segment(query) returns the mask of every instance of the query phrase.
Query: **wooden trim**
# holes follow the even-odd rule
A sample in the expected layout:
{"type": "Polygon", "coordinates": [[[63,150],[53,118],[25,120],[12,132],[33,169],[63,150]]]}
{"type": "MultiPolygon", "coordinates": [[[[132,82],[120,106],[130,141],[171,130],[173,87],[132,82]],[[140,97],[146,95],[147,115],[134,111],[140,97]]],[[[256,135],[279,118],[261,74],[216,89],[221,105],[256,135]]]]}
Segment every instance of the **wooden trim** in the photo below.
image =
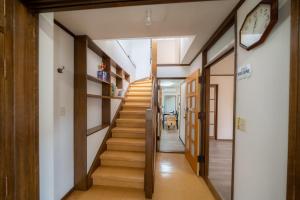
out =
{"type": "Polygon", "coordinates": [[[89,136],[93,134],[106,128],[110,126],[109,124],[103,124],[89,129],[87,129],[87,136],[89,136]]]}
{"type": "Polygon", "coordinates": [[[54,20],[54,24],[55,24],[63,30],[70,35],[75,38],[76,35],[67,28],[65,26],[55,19],[54,20]]]}
{"type": "MultiPolygon", "coordinates": [[[[39,24],[38,15],[32,13],[18,0],[6,0],[10,7],[7,13],[11,12],[13,21],[6,23],[11,25],[12,34],[4,39],[9,43],[11,40],[13,45],[12,54],[9,48],[4,50],[9,52],[5,55],[7,59],[13,59],[12,64],[7,66],[12,69],[9,75],[14,81],[10,87],[13,91],[13,97],[12,101],[13,107],[13,121],[14,131],[9,133],[13,140],[13,150],[14,156],[12,157],[14,164],[14,177],[7,182],[14,182],[14,194],[9,195],[8,199],[28,199],[35,200],[39,199],[39,84],[39,73],[38,52],[39,24]]],[[[1,161],[6,163],[6,160],[1,161]]]]}
{"type": "Polygon", "coordinates": [[[67,200],[68,198],[68,196],[69,198],[72,193],[73,191],[74,193],[74,187],[73,187],[60,199],[63,200],[67,200]]]}
{"type": "Polygon", "coordinates": [[[234,26],[235,32],[235,47],[236,51],[234,51],[235,56],[234,57],[234,88],[233,107],[233,139],[232,153],[232,169],[231,186],[232,184],[231,191],[231,199],[234,200],[234,188],[235,184],[234,180],[235,172],[235,151],[236,133],[236,114],[237,90],[237,78],[236,73],[237,75],[238,60],[237,62],[238,54],[237,47],[238,43],[237,26],[238,28],[237,21],[237,13],[235,16],[235,22],[234,26]]]}
{"type": "Polygon", "coordinates": [[[87,97],[91,98],[106,99],[122,99],[120,100],[124,99],[124,97],[118,96],[109,96],[99,95],[91,94],[87,94],[87,97]]]}
{"type": "Polygon", "coordinates": [[[233,53],[235,48],[233,47],[231,48],[226,51],[222,53],[212,60],[207,64],[206,63],[205,68],[213,65],[217,63],[230,54],[233,53]]]}
{"type": "Polygon", "coordinates": [[[84,9],[107,8],[113,7],[136,6],[144,5],[161,4],[178,3],[189,2],[210,1],[214,1],[212,0],[79,0],[75,1],[65,0],[24,0],[23,2],[32,10],[36,12],[47,12],[64,11],[84,9]]]}
{"type": "MultiPolygon", "coordinates": [[[[246,0],[240,0],[231,12],[225,19],[222,23],[217,29],[214,33],[205,44],[199,51],[191,61],[189,64],[190,65],[193,63],[200,54],[205,52],[217,42],[227,30],[234,25],[235,16],[237,11],[245,1],[246,0]]],[[[206,61],[204,66],[208,63],[206,61]]]]}
{"type": "Polygon", "coordinates": [[[87,139],[86,135],[87,127],[87,99],[86,95],[87,91],[87,77],[86,75],[87,71],[86,67],[87,53],[87,41],[85,36],[76,36],[74,43],[74,105],[74,188],[77,190],[88,190],[87,173],[87,139]]]}
{"type": "Polygon", "coordinates": [[[287,192],[286,196],[287,200],[296,200],[300,198],[300,186],[299,182],[300,172],[300,126],[299,122],[300,118],[299,110],[300,102],[300,87],[299,83],[300,75],[300,23],[299,25],[300,17],[300,0],[292,0],[291,3],[291,50],[290,73],[290,84],[289,125],[289,133],[288,156],[288,161],[287,184],[287,192]]]}
{"type": "Polygon", "coordinates": [[[190,66],[190,64],[157,64],[157,67],[175,67],[173,66],[177,67],[175,66],[180,67],[190,66]]]}

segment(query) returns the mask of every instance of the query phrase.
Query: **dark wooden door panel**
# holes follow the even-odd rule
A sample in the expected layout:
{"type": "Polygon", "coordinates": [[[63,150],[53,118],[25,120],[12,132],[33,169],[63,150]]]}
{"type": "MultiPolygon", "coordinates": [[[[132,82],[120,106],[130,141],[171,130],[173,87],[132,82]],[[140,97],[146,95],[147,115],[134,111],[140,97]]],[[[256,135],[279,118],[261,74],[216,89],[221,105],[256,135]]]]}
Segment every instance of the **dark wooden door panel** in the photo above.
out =
{"type": "MultiPolygon", "coordinates": [[[[5,92],[4,83],[4,65],[3,61],[4,53],[4,34],[2,33],[0,33],[0,100],[0,126],[1,130],[0,131],[0,157],[3,161],[6,160],[5,144],[6,142],[5,137],[4,126],[3,117],[5,116],[2,116],[4,112],[4,101],[3,101],[5,93],[4,95],[4,90],[5,92]]],[[[5,199],[6,188],[5,184],[6,180],[6,167],[5,162],[0,162],[0,199],[5,199]]]]}

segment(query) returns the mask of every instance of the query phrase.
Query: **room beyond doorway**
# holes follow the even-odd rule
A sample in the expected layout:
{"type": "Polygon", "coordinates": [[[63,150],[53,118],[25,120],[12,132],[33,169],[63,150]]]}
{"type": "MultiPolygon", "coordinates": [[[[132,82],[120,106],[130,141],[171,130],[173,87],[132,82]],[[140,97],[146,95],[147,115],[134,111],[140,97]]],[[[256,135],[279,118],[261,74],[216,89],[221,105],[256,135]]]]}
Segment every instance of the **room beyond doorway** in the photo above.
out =
{"type": "Polygon", "coordinates": [[[222,200],[232,200],[232,183],[233,165],[232,167],[233,159],[233,142],[234,138],[233,134],[234,130],[234,97],[235,89],[234,85],[235,79],[234,75],[235,73],[235,66],[234,62],[235,58],[234,50],[232,49],[225,54],[219,61],[209,66],[204,70],[208,71],[209,77],[209,83],[208,108],[209,115],[208,122],[208,131],[209,135],[208,142],[208,170],[207,177],[210,184],[222,200]]]}
{"type": "Polygon", "coordinates": [[[158,145],[160,152],[177,153],[184,153],[185,148],[184,147],[184,142],[185,134],[184,125],[182,126],[182,111],[182,103],[182,99],[181,86],[185,81],[182,79],[171,80],[169,79],[161,79],[159,82],[160,88],[159,93],[160,111],[161,109],[160,124],[161,126],[159,136],[160,139],[158,145]]]}

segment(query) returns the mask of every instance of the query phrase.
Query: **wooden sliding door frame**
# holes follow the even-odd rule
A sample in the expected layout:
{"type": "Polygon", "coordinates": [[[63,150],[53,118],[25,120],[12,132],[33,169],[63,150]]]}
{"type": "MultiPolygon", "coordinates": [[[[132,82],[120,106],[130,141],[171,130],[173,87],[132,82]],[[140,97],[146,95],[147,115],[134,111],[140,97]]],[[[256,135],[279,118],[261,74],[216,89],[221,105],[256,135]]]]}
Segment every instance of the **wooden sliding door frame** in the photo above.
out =
{"type": "MultiPolygon", "coordinates": [[[[235,73],[236,75],[237,61],[237,39],[238,41],[237,34],[237,22],[236,24],[237,19],[236,12],[241,4],[239,4],[234,10],[227,21],[223,22],[225,23],[223,27],[219,32],[218,36],[209,44],[202,54],[202,60],[203,82],[204,87],[203,94],[203,100],[202,109],[204,113],[203,125],[202,130],[202,140],[201,144],[202,148],[202,155],[204,155],[204,161],[201,166],[201,174],[208,186],[211,191],[216,199],[221,199],[221,198],[217,191],[212,184],[208,178],[209,148],[209,113],[210,91],[210,67],[218,62],[231,53],[234,52],[234,94],[233,127],[235,127],[236,107],[236,78],[235,73]],[[231,48],[224,52],[219,56],[212,60],[213,61],[208,62],[207,52],[226,32],[231,26],[234,26],[235,34],[235,45],[231,48]]],[[[232,157],[232,174],[231,181],[232,185],[231,190],[231,200],[235,199],[234,198],[234,173],[235,151],[235,128],[233,128],[233,134],[232,157]]]]}
{"type": "Polygon", "coordinates": [[[288,161],[287,184],[287,192],[286,196],[287,200],[296,200],[300,198],[300,122],[299,124],[300,116],[299,112],[300,108],[300,0],[291,0],[291,35],[290,72],[290,102],[289,107],[289,133],[288,156],[288,161]]]}

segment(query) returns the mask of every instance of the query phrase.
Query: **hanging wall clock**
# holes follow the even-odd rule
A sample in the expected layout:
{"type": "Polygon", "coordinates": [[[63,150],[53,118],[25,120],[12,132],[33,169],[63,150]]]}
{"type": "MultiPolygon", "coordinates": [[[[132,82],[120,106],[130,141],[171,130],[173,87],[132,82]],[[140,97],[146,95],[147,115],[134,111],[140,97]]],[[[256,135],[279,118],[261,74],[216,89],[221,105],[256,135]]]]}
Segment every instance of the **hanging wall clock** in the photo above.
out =
{"type": "Polygon", "coordinates": [[[278,1],[276,0],[262,0],[255,8],[248,13],[246,17],[240,30],[240,46],[246,49],[246,50],[250,50],[256,47],[264,42],[268,36],[278,19],[278,1]]]}

